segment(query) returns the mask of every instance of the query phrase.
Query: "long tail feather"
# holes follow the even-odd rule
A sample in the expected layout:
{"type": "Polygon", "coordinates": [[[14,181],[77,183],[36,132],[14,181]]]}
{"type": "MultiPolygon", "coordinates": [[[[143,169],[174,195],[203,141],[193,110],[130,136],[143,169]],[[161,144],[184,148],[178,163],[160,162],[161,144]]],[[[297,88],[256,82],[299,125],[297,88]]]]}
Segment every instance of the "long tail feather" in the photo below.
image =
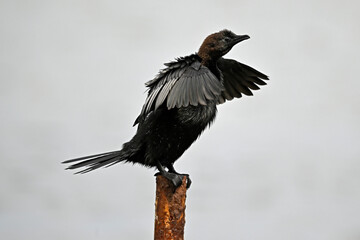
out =
{"type": "Polygon", "coordinates": [[[78,172],[76,172],[76,174],[81,173],[81,174],[86,173],[92,171],[101,167],[106,167],[117,163],[126,160],[126,158],[123,153],[123,151],[119,150],[120,151],[115,151],[104,153],[93,155],[78,158],[67,160],[61,163],[75,163],[66,168],[67,169],[75,169],[83,167],[87,167],[87,168],[78,172]]]}

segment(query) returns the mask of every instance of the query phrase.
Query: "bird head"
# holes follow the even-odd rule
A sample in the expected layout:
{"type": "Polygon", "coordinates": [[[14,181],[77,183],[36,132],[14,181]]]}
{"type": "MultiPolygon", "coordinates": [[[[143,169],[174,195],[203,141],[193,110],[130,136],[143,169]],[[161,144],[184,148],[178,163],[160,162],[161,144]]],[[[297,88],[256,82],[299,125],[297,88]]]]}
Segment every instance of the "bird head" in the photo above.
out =
{"type": "Polygon", "coordinates": [[[242,41],[251,38],[247,35],[237,35],[230,31],[225,29],[219,32],[215,33],[212,34],[207,37],[202,44],[199,50],[198,55],[202,58],[203,62],[211,61],[215,61],[219,59],[219,58],[223,56],[231,50],[233,46],[242,41]]]}

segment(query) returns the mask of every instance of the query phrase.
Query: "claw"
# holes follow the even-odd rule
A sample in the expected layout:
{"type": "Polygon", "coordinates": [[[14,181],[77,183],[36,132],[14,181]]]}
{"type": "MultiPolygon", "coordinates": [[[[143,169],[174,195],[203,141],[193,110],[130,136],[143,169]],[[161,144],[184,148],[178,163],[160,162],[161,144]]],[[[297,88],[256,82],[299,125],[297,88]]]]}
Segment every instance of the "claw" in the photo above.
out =
{"type": "Polygon", "coordinates": [[[172,176],[169,178],[168,178],[173,184],[176,188],[180,187],[182,184],[182,177],[180,177],[180,176],[176,174],[170,173],[172,176]]]}
{"type": "Polygon", "coordinates": [[[189,189],[192,183],[192,182],[188,174],[185,174],[186,178],[186,188],[189,189]]]}

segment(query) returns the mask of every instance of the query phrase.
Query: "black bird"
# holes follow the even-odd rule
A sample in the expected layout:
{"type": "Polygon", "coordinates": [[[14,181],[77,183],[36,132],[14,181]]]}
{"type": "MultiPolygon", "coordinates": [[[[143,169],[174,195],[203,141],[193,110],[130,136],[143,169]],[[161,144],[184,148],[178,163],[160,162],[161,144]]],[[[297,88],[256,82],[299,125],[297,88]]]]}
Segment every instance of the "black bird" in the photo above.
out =
{"type": "MultiPolygon", "coordinates": [[[[231,59],[226,59],[222,57],[231,50],[233,46],[242,41],[251,38],[247,35],[237,35],[227,29],[207,36],[197,54],[178,58],[174,61],[165,64],[166,68],[160,71],[156,77],[145,84],[148,88],[148,94],[140,114],[135,121],[134,126],[138,124],[137,132],[131,140],[123,145],[121,150],[104,153],[68,160],[62,163],[74,163],[66,169],[87,168],[76,173],[85,173],[103,167],[107,167],[120,162],[138,163],[148,167],[156,167],[162,175],[171,181],[177,187],[181,185],[182,174],[177,173],[172,165],[201,134],[204,130],[208,126],[214,121],[217,111],[216,105],[223,103],[234,98],[239,98],[243,95],[252,95],[251,90],[259,89],[258,85],[265,85],[264,80],[268,80],[267,76],[251,67],[231,59]]],[[[189,187],[191,182],[187,177],[189,187]]]]}

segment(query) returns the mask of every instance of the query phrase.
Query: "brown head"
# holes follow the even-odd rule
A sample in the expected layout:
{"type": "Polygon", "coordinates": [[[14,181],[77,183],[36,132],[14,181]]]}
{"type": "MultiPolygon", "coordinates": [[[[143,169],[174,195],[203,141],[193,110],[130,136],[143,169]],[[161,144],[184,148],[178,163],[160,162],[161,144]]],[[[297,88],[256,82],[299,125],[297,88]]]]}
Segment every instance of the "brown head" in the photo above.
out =
{"type": "Polygon", "coordinates": [[[251,38],[247,35],[237,35],[230,31],[225,29],[219,32],[211,34],[205,39],[200,48],[198,54],[202,60],[202,64],[206,65],[216,61],[230,51],[233,46],[242,41],[251,38]]]}

